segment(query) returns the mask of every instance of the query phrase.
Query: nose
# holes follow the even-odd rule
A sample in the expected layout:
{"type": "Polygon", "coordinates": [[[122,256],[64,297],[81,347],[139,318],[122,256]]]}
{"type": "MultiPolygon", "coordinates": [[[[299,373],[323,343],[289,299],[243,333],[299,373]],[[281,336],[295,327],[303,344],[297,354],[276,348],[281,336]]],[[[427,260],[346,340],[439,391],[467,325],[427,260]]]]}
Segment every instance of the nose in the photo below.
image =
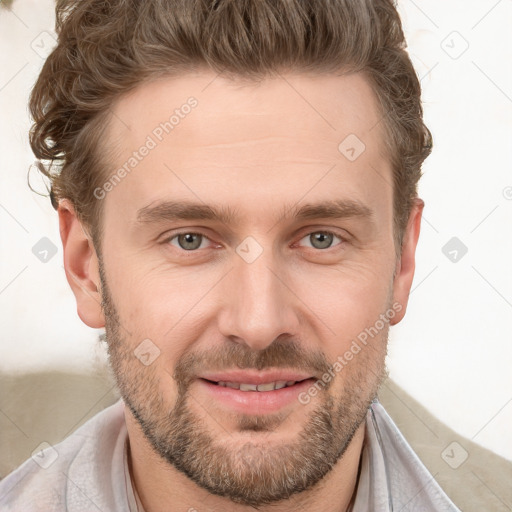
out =
{"type": "Polygon", "coordinates": [[[264,251],[256,260],[250,263],[235,255],[234,260],[234,267],[229,273],[224,283],[222,305],[218,318],[219,329],[224,336],[237,342],[242,343],[254,350],[263,350],[281,335],[297,336],[299,326],[299,311],[297,305],[298,301],[291,289],[287,272],[278,266],[270,251],[264,251]]]}

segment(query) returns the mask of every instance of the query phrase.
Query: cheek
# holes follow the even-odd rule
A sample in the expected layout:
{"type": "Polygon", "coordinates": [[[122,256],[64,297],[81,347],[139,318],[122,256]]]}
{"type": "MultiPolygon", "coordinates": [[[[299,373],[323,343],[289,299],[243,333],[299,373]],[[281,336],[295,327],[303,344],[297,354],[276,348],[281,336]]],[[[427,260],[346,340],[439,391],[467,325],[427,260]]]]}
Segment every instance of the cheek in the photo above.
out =
{"type": "Polygon", "coordinates": [[[296,282],[294,289],[299,297],[334,331],[335,338],[344,339],[348,336],[353,336],[365,328],[372,325],[387,308],[392,295],[392,268],[387,269],[360,265],[351,267],[327,268],[320,268],[315,271],[305,272],[296,282]]]}
{"type": "Polygon", "coordinates": [[[328,272],[324,270],[301,280],[300,295],[311,309],[308,322],[317,328],[315,335],[321,345],[316,347],[321,349],[332,366],[338,360],[336,375],[340,376],[337,386],[344,386],[353,375],[366,379],[366,372],[372,367],[371,373],[379,374],[379,369],[384,363],[387,344],[387,333],[390,316],[386,319],[387,311],[395,314],[390,305],[392,298],[392,273],[390,269],[388,278],[383,278],[383,270],[359,266],[356,273],[354,268],[341,271],[332,270],[328,272]]]}
{"type": "Polygon", "coordinates": [[[172,366],[174,362],[187,348],[191,342],[199,337],[206,327],[205,319],[215,311],[215,285],[220,280],[216,270],[178,269],[159,267],[142,270],[140,264],[138,269],[134,268],[132,273],[127,267],[117,268],[112,279],[116,284],[116,288],[112,292],[123,328],[123,335],[130,346],[135,348],[143,339],[149,339],[158,346],[165,358],[160,358],[160,363],[172,366]],[[130,277],[125,279],[125,275],[130,277]]]}

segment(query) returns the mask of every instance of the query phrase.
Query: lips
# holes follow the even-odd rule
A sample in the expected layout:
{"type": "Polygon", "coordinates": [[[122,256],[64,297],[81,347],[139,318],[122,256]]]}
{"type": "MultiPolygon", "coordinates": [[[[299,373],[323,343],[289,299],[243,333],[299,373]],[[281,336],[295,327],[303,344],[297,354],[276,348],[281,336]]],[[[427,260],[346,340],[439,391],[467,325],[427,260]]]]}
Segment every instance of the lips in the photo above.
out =
{"type": "Polygon", "coordinates": [[[309,373],[293,370],[272,369],[263,371],[241,369],[223,372],[204,372],[197,380],[197,389],[199,393],[204,393],[207,401],[211,400],[225,408],[244,414],[268,414],[276,412],[287,406],[299,406],[298,395],[308,389],[316,379],[309,373]]]}
{"type": "Polygon", "coordinates": [[[289,387],[304,380],[313,378],[313,375],[293,370],[269,370],[265,371],[247,370],[234,370],[229,372],[205,373],[199,376],[202,379],[218,385],[222,387],[227,387],[244,391],[271,391],[289,387]]]}

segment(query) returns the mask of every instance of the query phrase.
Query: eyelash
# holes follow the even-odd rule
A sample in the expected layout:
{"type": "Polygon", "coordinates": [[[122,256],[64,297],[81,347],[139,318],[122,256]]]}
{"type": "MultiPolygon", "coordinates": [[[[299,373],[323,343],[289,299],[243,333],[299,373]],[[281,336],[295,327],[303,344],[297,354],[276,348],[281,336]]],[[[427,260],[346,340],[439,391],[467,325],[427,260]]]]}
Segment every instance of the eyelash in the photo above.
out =
{"type": "MultiPolygon", "coordinates": [[[[313,247],[306,247],[315,250],[319,252],[326,252],[340,245],[343,245],[348,242],[347,238],[333,231],[325,230],[317,230],[311,231],[302,236],[299,241],[316,233],[321,233],[329,235],[332,235],[341,241],[337,244],[332,246],[325,249],[317,249],[313,247]]],[[[171,245],[171,241],[178,238],[181,235],[190,234],[199,235],[208,240],[212,242],[208,235],[200,231],[181,231],[165,238],[162,242],[162,244],[167,244],[171,245]]],[[[174,246],[182,252],[191,254],[198,253],[200,249],[187,250],[177,246],[174,246]]]]}

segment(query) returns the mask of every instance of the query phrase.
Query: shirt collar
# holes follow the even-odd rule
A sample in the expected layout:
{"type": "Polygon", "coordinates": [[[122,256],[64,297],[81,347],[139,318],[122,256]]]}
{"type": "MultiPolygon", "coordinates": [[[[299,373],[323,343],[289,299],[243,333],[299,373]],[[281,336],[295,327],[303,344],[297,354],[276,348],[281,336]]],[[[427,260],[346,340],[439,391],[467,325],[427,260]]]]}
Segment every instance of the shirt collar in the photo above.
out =
{"type": "Polygon", "coordinates": [[[457,512],[458,508],[454,505],[409,445],[382,405],[376,399],[369,408],[366,419],[365,439],[362,454],[359,480],[353,505],[349,512],[365,512],[369,510],[376,510],[384,512],[400,511],[404,512],[420,510],[435,510],[439,512],[457,512]]]}

